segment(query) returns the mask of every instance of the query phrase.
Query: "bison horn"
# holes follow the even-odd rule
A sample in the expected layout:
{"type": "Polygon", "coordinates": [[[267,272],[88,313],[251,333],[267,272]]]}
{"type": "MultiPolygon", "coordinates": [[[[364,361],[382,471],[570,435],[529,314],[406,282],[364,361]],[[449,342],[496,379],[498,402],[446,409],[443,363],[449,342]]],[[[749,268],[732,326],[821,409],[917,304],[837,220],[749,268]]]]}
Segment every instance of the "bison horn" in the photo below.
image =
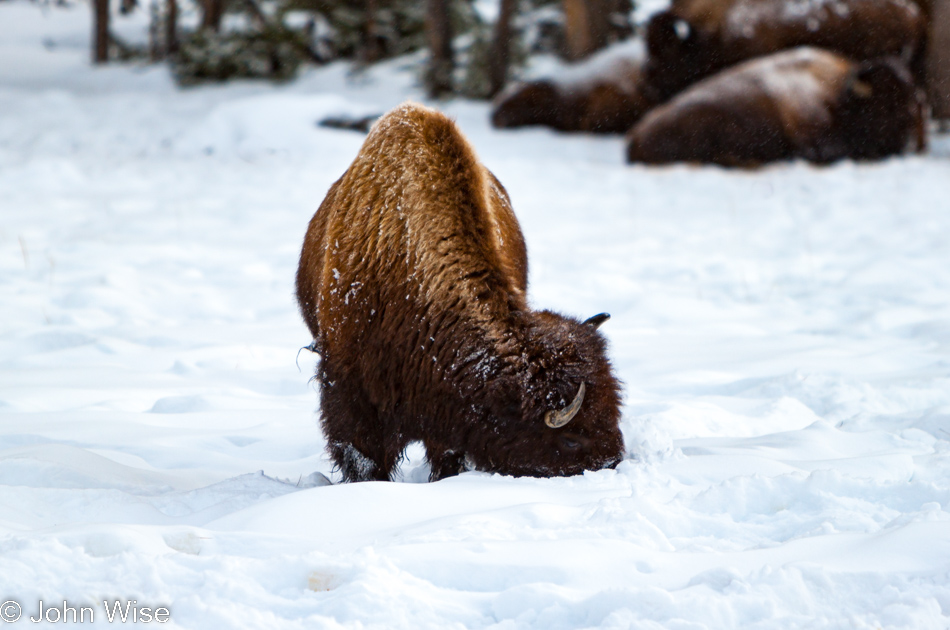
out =
{"type": "Polygon", "coordinates": [[[583,322],[583,324],[591,326],[596,329],[611,317],[608,313],[600,313],[589,318],[583,322]]]}
{"type": "Polygon", "coordinates": [[[552,428],[558,428],[562,427],[572,420],[579,410],[583,402],[585,393],[585,384],[582,382],[574,399],[567,407],[561,410],[552,410],[545,413],[545,424],[552,428]]]}

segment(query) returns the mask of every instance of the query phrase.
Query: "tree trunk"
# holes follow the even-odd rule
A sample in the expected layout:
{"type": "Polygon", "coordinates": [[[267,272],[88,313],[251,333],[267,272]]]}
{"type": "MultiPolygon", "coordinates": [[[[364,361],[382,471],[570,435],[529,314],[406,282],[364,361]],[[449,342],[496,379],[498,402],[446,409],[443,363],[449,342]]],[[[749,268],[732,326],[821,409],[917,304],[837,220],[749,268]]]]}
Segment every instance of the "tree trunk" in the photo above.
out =
{"type": "Polygon", "coordinates": [[[608,43],[609,19],[608,11],[609,3],[605,0],[563,0],[562,4],[565,18],[565,33],[566,47],[565,56],[570,60],[574,61],[585,58],[608,43]]]}
{"type": "Polygon", "coordinates": [[[377,0],[366,0],[365,4],[364,17],[363,39],[362,48],[359,55],[362,62],[366,64],[374,63],[382,57],[382,52],[378,35],[377,16],[378,4],[377,0]]]}
{"type": "Polygon", "coordinates": [[[108,0],[94,0],[94,7],[95,14],[94,25],[94,44],[93,59],[94,63],[99,64],[107,63],[108,59],[109,39],[109,4],[108,0]]]}
{"type": "Polygon", "coordinates": [[[499,14],[494,27],[489,62],[489,97],[493,97],[504,87],[507,80],[508,70],[510,64],[511,48],[511,22],[516,6],[517,0],[500,0],[499,14]]]}
{"type": "Polygon", "coordinates": [[[950,120],[950,0],[932,0],[927,64],[928,96],[932,109],[932,114],[935,119],[943,121],[945,126],[950,120]]]}
{"type": "Polygon", "coordinates": [[[224,10],[224,0],[201,0],[203,11],[201,29],[210,29],[216,32],[220,31],[220,26],[224,10]]]}
{"type": "Polygon", "coordinates": [[[178,12],[178,7],[177,0],[167,0],[167,9],[165,25],[165,46],[167,55],[174,55],[178,50],[177,26],[178,12]]]}
{"type": "Polygon", "coordinates": [[[160,27],[162,22],[161,13],[156,0],[152,0],[149,4],[149,19],[148,34],[149,56],[151,62],[156,62],[162,59],[164,55],[162,39],[159,33],[160,27]]]}
{"type": "Polygon", "coordinates": [[[426,78],[426,85],[429,96],[435,98],[445,95],[453,91],[452,75],[454,66],[451,25],[449,17],[449,0],[427,0],[427,18],[426,23],[430,52],[430,60],[426,78]]]}

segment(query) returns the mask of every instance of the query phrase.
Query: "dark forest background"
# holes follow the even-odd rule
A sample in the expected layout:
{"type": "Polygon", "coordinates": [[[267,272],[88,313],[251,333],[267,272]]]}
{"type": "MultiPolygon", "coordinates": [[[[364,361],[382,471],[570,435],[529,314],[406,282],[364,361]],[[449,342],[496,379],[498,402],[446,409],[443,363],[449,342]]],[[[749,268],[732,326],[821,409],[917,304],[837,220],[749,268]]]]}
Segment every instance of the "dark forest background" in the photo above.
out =
{"type": "Polygon", "coordinates": [[[109,30],[110,0],[93,0],[95,16],[93,60],[97,63],[138,58],[169,62],[179,83],[186,84],[251,77],[284,80],[292,78],[302,64],[324,64],[337,59],[349,59],[362,66],[420,50],[428,50],[421,78],[430,97],[459,94],[474,98],[489,98],[498,92],[531,53],[554,53],[569,61],[581,60],[611,43],[633,35],[633,0],[498,0],[494,20],[486,21],[471,0],[202,0],[186,7],[200,15],[197,26],[183,27],[181,17],[184,8],[180,0],[121,0],[120,12],[149,11],[150,31],[148,48],[136,47],[120,40],[109,30]]]}

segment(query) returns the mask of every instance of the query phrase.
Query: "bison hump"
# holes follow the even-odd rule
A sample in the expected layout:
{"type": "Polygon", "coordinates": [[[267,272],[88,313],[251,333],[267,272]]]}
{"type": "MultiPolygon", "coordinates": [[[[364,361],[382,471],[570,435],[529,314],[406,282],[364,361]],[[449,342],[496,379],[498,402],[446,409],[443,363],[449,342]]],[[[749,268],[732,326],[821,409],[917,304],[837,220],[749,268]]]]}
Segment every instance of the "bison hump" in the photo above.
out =
{"type": "Polygon", "coordinates": [[[467,309],[479,319],[497,317],[498,311],[523,306],[527,264],[523,238],[503,187],[478,160],[475,152],[450,118],[422,105],[407,103],[389,112],[374,125],[356,159],[341,180],[327,220],[327,256],[323,276],[328,286],[327,293],[370,284],[386,298],[417,301],[424,310],[467,309]]]}

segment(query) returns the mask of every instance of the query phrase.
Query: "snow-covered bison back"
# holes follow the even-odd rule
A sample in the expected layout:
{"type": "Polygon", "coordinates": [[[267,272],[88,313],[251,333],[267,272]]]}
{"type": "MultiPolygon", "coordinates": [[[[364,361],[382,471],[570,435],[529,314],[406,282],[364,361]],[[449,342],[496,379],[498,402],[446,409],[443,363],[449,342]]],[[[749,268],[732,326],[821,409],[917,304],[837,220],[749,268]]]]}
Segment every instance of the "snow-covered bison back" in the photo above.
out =
{"type": "Polygon", "coordinates": [[[923,134],[920,102],[911,75],[900,59],[886,58],[858,63],[827,51],[804,47],[745,62],[699,82],[646,115],[627,135],[627,161],[660,164],[683,161],[738,166],[751,166],[777,160],[797,158],[823,163],[845,158],[876,159],[902,152],[915,138],[919,149],[923,134]]]}
{"type": "Polygon", "coordinates": [[[654,15],[646,27],[648,58],[644,70],[646,91],[658,102],[665,101],[692,84],[725,68],[750,59],[802,46],[823,48],[860,62],[886,56],[900,57],[910,65],[919,64],[926,36],[927,17],[914,0],[673,0],[669,9],[654,15]]]}
{"type": "Polygon", "coordinates": [[[408,442],[421,441],[425,446],[433,480],[458,473],[466,466],[507,474],[540,476],[567,475],[614,465],[622,458],[619,386],[607,357],[605,340],[596,329],[607,316],[596,316],[584,322],[548,311],[531,311],[526,303],[527,259],[523,237],[504,188],[478,159],[451,119],[417,104],[404,104],[378,120],[350,168],[332,187],[310,223],[297,272],[297,300],[321,356],[319,367],[321,420],[331,456],[347,481],[390,478],[408,442]]]}
{"type": "Polygon", "coordinates": [[[577,131],[597,133],[624,133],[654,105],[643,94],[642,68],[645,56],[642,41],[632,40],[628,43],[613,46],[589,59],[560,70],[548,78],[516,83],[509,86],[494,99],[491,121],[496,128],[512,128],[531,125],[542,125],[561,131],[577,131]]]}

